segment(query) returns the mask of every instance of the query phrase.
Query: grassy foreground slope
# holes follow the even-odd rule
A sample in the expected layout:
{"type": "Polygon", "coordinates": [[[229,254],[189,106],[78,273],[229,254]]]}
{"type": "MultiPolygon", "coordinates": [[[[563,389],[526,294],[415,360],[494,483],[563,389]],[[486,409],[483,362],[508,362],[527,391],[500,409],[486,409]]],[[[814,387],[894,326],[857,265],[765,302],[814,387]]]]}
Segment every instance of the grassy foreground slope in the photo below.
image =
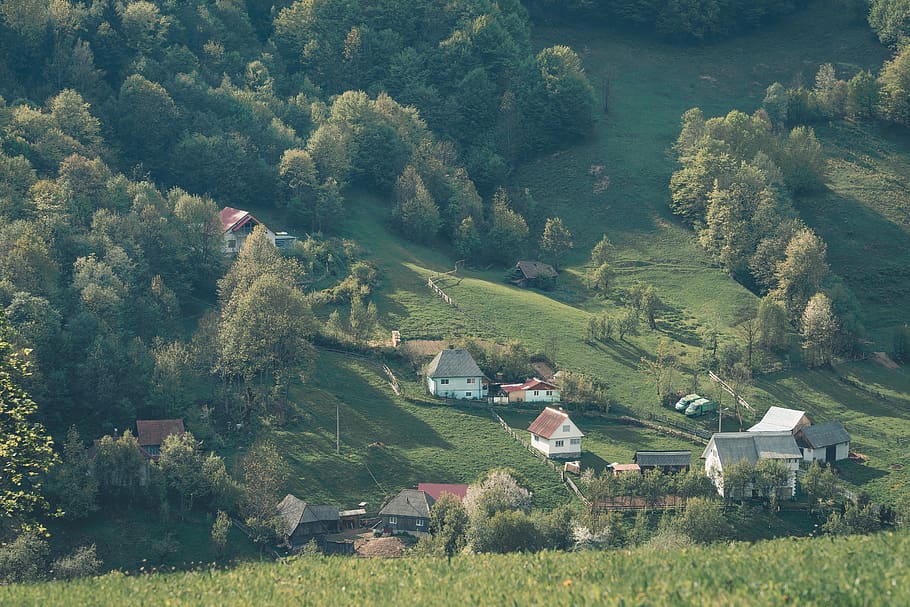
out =
{"type": "Polygon", "coordinates": [[[631,551],[462,556],[451,559],[370,560],[321,557],[282,564],[245,565],[229,571],[203,571],[130,577],[117,573],[83,581],[0,587],[0,605],[64,604],[69,605],[214,605],[299,604],[311,606],[436,604],[495,605],[712,606],[831,605],[910,605],[910,535],[904,532],[842,538],[787,539],[751,544],[719,545],[672,552],[644,548],[631,551]]]}

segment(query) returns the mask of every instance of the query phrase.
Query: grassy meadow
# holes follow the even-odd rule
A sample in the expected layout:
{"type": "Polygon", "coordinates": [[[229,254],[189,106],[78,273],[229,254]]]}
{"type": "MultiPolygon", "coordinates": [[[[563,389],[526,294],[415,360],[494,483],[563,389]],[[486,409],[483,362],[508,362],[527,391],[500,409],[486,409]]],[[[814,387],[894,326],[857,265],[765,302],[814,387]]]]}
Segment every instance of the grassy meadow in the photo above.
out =
{"type": "Polygon", "coordinates": [[[272,604],[339,605],[393,605],[455,601],[467,605],[506,605],[691,606],[756,607],[777,605],[818,606],[902,605],[910,603],[910,534],[884,533],[841,538],[781,539],[754,544],[738,543],[671,550],[650,548],[596,552],[460,556],[450,559],[356,559],[332,557],[306,558],[283,564],[243,565],[233,569],[133,576],[117,573],[74,581],[0,587],[0,603],[7,605],[65,604],[69,606],[107,604],[230,605],[272,604]]]}

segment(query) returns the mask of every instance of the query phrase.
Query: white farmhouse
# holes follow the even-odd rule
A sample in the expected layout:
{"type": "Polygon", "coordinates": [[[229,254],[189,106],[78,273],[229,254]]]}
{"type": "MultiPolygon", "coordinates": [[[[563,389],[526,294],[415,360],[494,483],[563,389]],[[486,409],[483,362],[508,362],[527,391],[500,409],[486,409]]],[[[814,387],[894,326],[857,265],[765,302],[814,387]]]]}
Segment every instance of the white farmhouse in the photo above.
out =
{"type": "Polygon", "coordinates": [[[786,464],[790,471],[789,479],[786,485],[779,488],[783,497],[791,497],[795,496],[796,475],[802,455],[793,436],[789,431],[767,432],[753,432],[737,432],[715,433],[710,440],[701,458],[705,460],[705,470],[708,477],[712,479],[720,495],[724,496],[723,476],[726,469],[744,460],[753,465],[764,458],[778,460],[786,464]]]}
{"type": "Polygon", "coordinates": [[[560,402],[560,390],[558,386],[537,378],[534,378],[523,383],[513,384],[504,384],[499,387],[506,395],[509,403],[533,402],[560,402]]]}
{"type": "Polygon", "coordinates": [[[224,242],[224,253],[234,255],[240,250],[246,239],[253,231],[256,226],[261,225],[265,228],[267,236],[272,243],[276,243],[276,234],[250,213],[247,211],[225,206],[220,212],[220,218],[222,226],[224,242]]]}
{"type": "Polygon", "coordinates": [[[450,348],[442,351],[429,363],[426,372],[427,387],[432,395],[441,397],[459,399],[483,399],[486,395],[486,389],[482,372],[470,354],[466,350],[450,348]]]}
{"type": "Polygon", "coordinates": [[[551,458],[578,458],[581,454],[581,440],[584,435],[564,411],[550,407],[547,407],[531,424],[528,429],[531,434],[531,446],[551,458]]]}
{"type": "Polygon", "coordinates": [[[833,462],[845,459],[849,456],[850,436],[839,421],[832,421],[821,424],[808,426],[798,430],[795,438],[803,454],[804,461],[809,462],[817,461],[821,463],[833,462]]]}

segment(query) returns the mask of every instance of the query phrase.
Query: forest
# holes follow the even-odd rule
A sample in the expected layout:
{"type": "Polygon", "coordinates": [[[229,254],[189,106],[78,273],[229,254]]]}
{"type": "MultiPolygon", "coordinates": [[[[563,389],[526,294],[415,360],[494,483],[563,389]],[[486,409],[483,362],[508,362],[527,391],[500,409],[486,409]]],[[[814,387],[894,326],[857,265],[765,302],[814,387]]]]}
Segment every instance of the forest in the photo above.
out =
{"type": "MultiPolygon", "coordinates": [[[[838,0],[827,7],[805,0],[607,0],[403,0],[133,0],[1,0],[0,5],[0,396],[2,400],[0,581],[75,576],[103,568],[83,524],[115,529],[103,519],[134,509],[200,529],[226,560],[254,555],[275,536],[273,507],[289,487],[331,493],[315,470],[327,455],[289,451],[293,428],[318,427],[325,441],[336,401],[365,416],[376,388],[357,355],[389,363],[413,393],[421,356],[386,347],[387,331],[401,328],[408,338],[464,344],[489,376],[530,377],[541,360],[564,372],[568,408],[608,417],[612,409],[650,416],[715,369],[746,390],[775,395],[775,382],[816,381],[826,372],[889,410],[904,431],[910,337],[902,296],[910,290],[905,270],[884,266],[874,288],[822,214],[839,186],[832,141],[854,128],[858,139],[898,132],[894,159],[910,155],[904,139],[910,122],[910,24],[906,0],[838,0]],[[647,119],[646,110],[617,122],[630,85],[592,50],[599,36],[667,49],[682,57],[785,27],[808,10],[844,21],[873,54],[852,61],[826,56],[794,76],[783,66],[743,76],[753,89],[747,99],[676,92],[674,125],[638,162],[663,163],[645,196],[627,186],[609,154],[636,156],[628,136],[601,157],[580,161],[569,177],[554,166],[647,119]],[[225,256],[220,209],[246,209],[299,239],[279,250],[257,229],[235,257],[225,256]],[[132,430],[137,419],[184,418],[189,432],[167,443],[157,464],[148,468],[132,430]],[[519,259],[542,259],[561,272],[558,284],[536,292],[505,291],[502,278],[519,259]],[[673,278],[651,266],[695,263],[717,303],[706,311],[696,282],[675,292],[673,278]],[[426,292],[425,281],[454,267],[462,279],[439,283],[459,302],[460,317],[426,292]],[[881,381],[854,368],[883,350],[899,378],[881,381]],[[226,549],[230,516],[243,521],[254,542],[246,549],[226,549]],[[642,237],[630,209],[646,200],[660,232],[642,237]],[[643,252],[636,239],[677,248],[643,252]]],[[[874,474],[847,468],[843,481],[866,496],[856,506],[821,507],[832,534],[903,524],[910,509],[903,493],[888,501],[885,471],[900,443],[878,446],[874,428],[862,428],[859,440],[876,458],[874,474]],[[869,522],[871,502],[887,507],[880,521],[869,522]]],[[[570,549],[572,507],[541,472],[513,471],[548,507],[505,508],[499,533],[533,530],[535,549],[570,549]]],[[[587,520],[593,533],[621,529],[624,538],[670,532],[670,522],[587,520]]],[[[366,436],[348,464],[390,470],[416,453],[375,456],[366,436]]],[[[423,395],[384,403],[439,433],[456,418],[431,426],[423,395]]],[[[673,533],[701,514],[715,522],[723,505],[701,489],[673,533]]],[[[422,472],[480,482],[489,468],[474,460],[455,473],[438,458],[422,472]]],[[[185,554],[171,534],[146,542],[149,558],[168,564],[185,554]]],[[[904,243],[907,210],[902,199],[884,212],[904,243]]],[[[839,412],[861,419],[860,409],[838,400],[839,412]]],[[[594,477],[586,491],[614,491],[594,477]]],[[[126,568],[143,557],[117,555],[126,568]]],[[[368,479],[355,489],[380,494],[368,479]]],[[[881,197],[904,187],[890,182],[881,197]]],[[[825,401],[820,389],[807,402],[825,401]]]]}

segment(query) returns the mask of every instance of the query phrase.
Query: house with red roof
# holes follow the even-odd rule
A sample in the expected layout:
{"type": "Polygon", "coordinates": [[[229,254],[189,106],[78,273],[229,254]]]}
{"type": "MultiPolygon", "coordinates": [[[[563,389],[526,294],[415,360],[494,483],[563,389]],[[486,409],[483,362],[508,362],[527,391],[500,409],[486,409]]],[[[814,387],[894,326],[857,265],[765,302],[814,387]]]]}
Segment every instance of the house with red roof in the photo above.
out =
{"type": "Polygon", "coordinates": [[[527,429],[531,434],[531,446],[550,458],[578,458],[581,454],[581,440],[584,435],[575,424],[564,410],[551,407],[546,407],[527,429]]]}
{"type": "Polygon", "coordinates": [[[160,448],[166,437],[173,434],[180,435],[185,433],[184,423],[182,419],[163,419],[159,420],[136,420],[137,432],[137,439],[139,446],[146,456],[152,459],[157,459],[160,454],[160,448]]]}
{"type": "Polygon", "coordinates": [[[522,383],[510,384],[504,384],[500,386],[500,390],[507,396],[508,403],[539,402],[559,402],[561,397],[559,387],[554,384],[545,381],[535,377],[522,383]]]}
{"type": "Polygon", "coordinates": [[[464,500],[466,496],[468,488],[468,484],[453,484],[431,483],[418,483],[418,491],[423,491],[435,500],[438,501],[443,493],[448,493],[456,497],[460,500],[464,500]]]}
{"type": "Polygon", "coordinates": [[[254,216],[247,211],[230,207],[225,207],[220,212],[220,219],[223,233],[225,254],[234,255],[240,250],[246,239],[252,233],[256,226],[262,225],[265,229],[269,239],[277,248],[283,248],[298,239],[284,232],[274,232],[254,216]]]}

